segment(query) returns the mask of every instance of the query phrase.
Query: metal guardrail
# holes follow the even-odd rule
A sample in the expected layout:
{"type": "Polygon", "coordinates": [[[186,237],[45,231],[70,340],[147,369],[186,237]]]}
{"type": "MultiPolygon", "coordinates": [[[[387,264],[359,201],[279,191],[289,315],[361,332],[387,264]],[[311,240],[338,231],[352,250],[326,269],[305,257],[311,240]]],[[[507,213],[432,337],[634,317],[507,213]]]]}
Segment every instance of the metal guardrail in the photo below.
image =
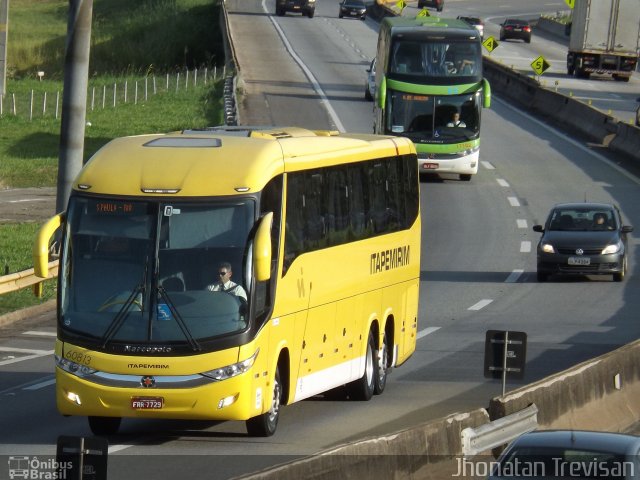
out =
{"type": "Polygon", "coordinates": [[[464,456],[474,456],[491,449],[508,443],[512,440],[525,433],[535,430],[538,426],[537,417],[538,409],[534,403],[528,407],[513,414],[509,415],[488,423],[477,428],[466,428],[461,431],[462,447],[462,452],[464,456]]]}
{"type": "MultiPolygon", "coordinates": [[[[16,291],[27,287],[36,285],[44,281],[42,278],[35,276],[33,268],[27,270],[3,276],[0,276],[0,295],[7,293],[16,291]]],[[[59,261],[55,260],[48,263],[49,269],[48,279],[57,277],[58,273],[58,267],[59,261]]]]}

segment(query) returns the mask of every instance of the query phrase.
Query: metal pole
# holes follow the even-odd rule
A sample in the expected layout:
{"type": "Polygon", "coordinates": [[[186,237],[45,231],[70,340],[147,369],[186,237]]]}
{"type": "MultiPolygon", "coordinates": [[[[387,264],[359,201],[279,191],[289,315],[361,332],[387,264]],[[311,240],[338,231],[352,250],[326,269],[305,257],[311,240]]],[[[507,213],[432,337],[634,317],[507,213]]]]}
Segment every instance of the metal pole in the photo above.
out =
{"type": "Polygon", "coordinates": [[[69,0],[69,12],[65,58],[65,65],[60,144],[56,207],[57,212],[65,211],[72,188],[72,183],[82,167],[83,161],[85,126],[91,28],[93,0],[69,0]]]}
{"type": "Polygon", "coordinates": [[[505,394],[506,388],[507,363],[508,349],[509,337],[509,332],[505,330],[504,345],[503,355],[502,378],[502,396],[506,395],[505,394]]]}
{"type": "Polygon", "coordinates": [[[7,59],[8,23],[9,0],[0,0],[0,96],[4,97],[6,94],[6,81],[7,59]]]}

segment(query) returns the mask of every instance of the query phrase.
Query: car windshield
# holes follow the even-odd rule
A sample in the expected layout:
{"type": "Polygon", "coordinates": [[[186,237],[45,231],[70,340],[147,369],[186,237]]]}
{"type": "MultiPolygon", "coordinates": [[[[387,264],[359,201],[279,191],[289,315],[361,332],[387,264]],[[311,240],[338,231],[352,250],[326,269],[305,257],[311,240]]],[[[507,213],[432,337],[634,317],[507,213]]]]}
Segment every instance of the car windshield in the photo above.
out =
{"type": "Polygon", "coordinates": [[[111,341],[130,342],[158,341],[169,342],[187,342],[193,345],[195,341],[240,331],[247,327],[246,304],[237,296],[221,291],[209,291],[208,286],[218,281],[218,266],[226,262],[232,266],[233,281],[247,289],[251,282],[244,262],[249,234],[254,221],[254,201],[249,199],[203,204],[145,201],[131,201],[76,197],[71,199],[68,211],[65,248],[62,254],[60,271],[61,327],[76,334],[98,339],[103,348],[111,341]]]}
{"type": "Polygon", "coordinates": [[[612,231],[617,229],[617,225],[615,216],[612,210],[603,208],[562,208],[553,210],[548,221],[548,229],[552,231],[612,231]]]}

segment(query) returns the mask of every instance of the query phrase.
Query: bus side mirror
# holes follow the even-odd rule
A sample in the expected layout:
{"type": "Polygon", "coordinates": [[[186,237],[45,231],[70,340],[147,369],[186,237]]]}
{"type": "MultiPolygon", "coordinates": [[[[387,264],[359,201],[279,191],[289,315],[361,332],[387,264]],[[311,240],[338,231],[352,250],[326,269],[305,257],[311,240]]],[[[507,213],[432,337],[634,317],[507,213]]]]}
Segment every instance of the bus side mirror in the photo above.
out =
{"type": "Polygon", "coordinates": [[[38,231],[32,252],[34,265],[34,272],[37,277],[44,278],[48,278],[49,248],[49,242],[56,230],[60,227],[64,220],[64,214],[61,213],[56,215],[47,221],[38,231]]]}
{"type": "Polygon", "coordinates": [[[386,76],[382,76],[380,87],[376,89],[376,99],[378,108],[384,108],[386,101],[386,76]]]}
{"type": "Polygon", "coordinates": [[[254,244],[254,249],[253,256],[255,276],[257,281],[265,281],[270,279],[272,254],[271,245],[271,230],[273,219],[273,213],[269,212],[263,216],[257,229],[254,244]]]}
{"type": "Polygon", "coordinates": [[[485,79],[483,79],[483,107],[486,108],[490,108],[491,102],[491,88],[489,82],[485,79]]]}

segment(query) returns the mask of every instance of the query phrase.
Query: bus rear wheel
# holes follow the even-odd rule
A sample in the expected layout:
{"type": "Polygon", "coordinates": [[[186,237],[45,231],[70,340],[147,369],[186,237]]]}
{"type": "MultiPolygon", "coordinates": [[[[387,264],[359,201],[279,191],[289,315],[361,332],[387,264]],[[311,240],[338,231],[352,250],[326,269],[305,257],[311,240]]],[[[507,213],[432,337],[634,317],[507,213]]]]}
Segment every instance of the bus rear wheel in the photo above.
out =
{"type": "Polygon", "coordinates": [[[276,430],[279,418],[283,391],[280,379],[279,367],[277,367],[274,379],[272,402],[269,411],[247,420],[246,423],[246,428],[249,435],[257,437],[265,437],[272,436],[276,430]]]}
{"type": "Polygon", "coordinates": [[[388,353],[389,351],[387,343],[387,336],[385,332],[380,349],[376,351],[377,371],[375,378],[374,394],[378,395],[382,393],[386,386],[387,377],[389,369],[388,365],[389,365],[388,353]]]}
{"type": "Polygon", "coordinates": [[[354,400],[367,401],[372,398],[375,388],[376,379],[378,375],[378,363],[375,357],[375,341],[372,330],[368,338],[364,372],[361,378],[347,385],[350,398],[354,400]]]}
{"type": "Polygon", "coordinates": [[[117,433],[119,429],[121,423],[122,417],[111,417],[89,416],[88,421],[90,428],[93,434],[99,436],[104,436],[113,435],[117,433]]]}

